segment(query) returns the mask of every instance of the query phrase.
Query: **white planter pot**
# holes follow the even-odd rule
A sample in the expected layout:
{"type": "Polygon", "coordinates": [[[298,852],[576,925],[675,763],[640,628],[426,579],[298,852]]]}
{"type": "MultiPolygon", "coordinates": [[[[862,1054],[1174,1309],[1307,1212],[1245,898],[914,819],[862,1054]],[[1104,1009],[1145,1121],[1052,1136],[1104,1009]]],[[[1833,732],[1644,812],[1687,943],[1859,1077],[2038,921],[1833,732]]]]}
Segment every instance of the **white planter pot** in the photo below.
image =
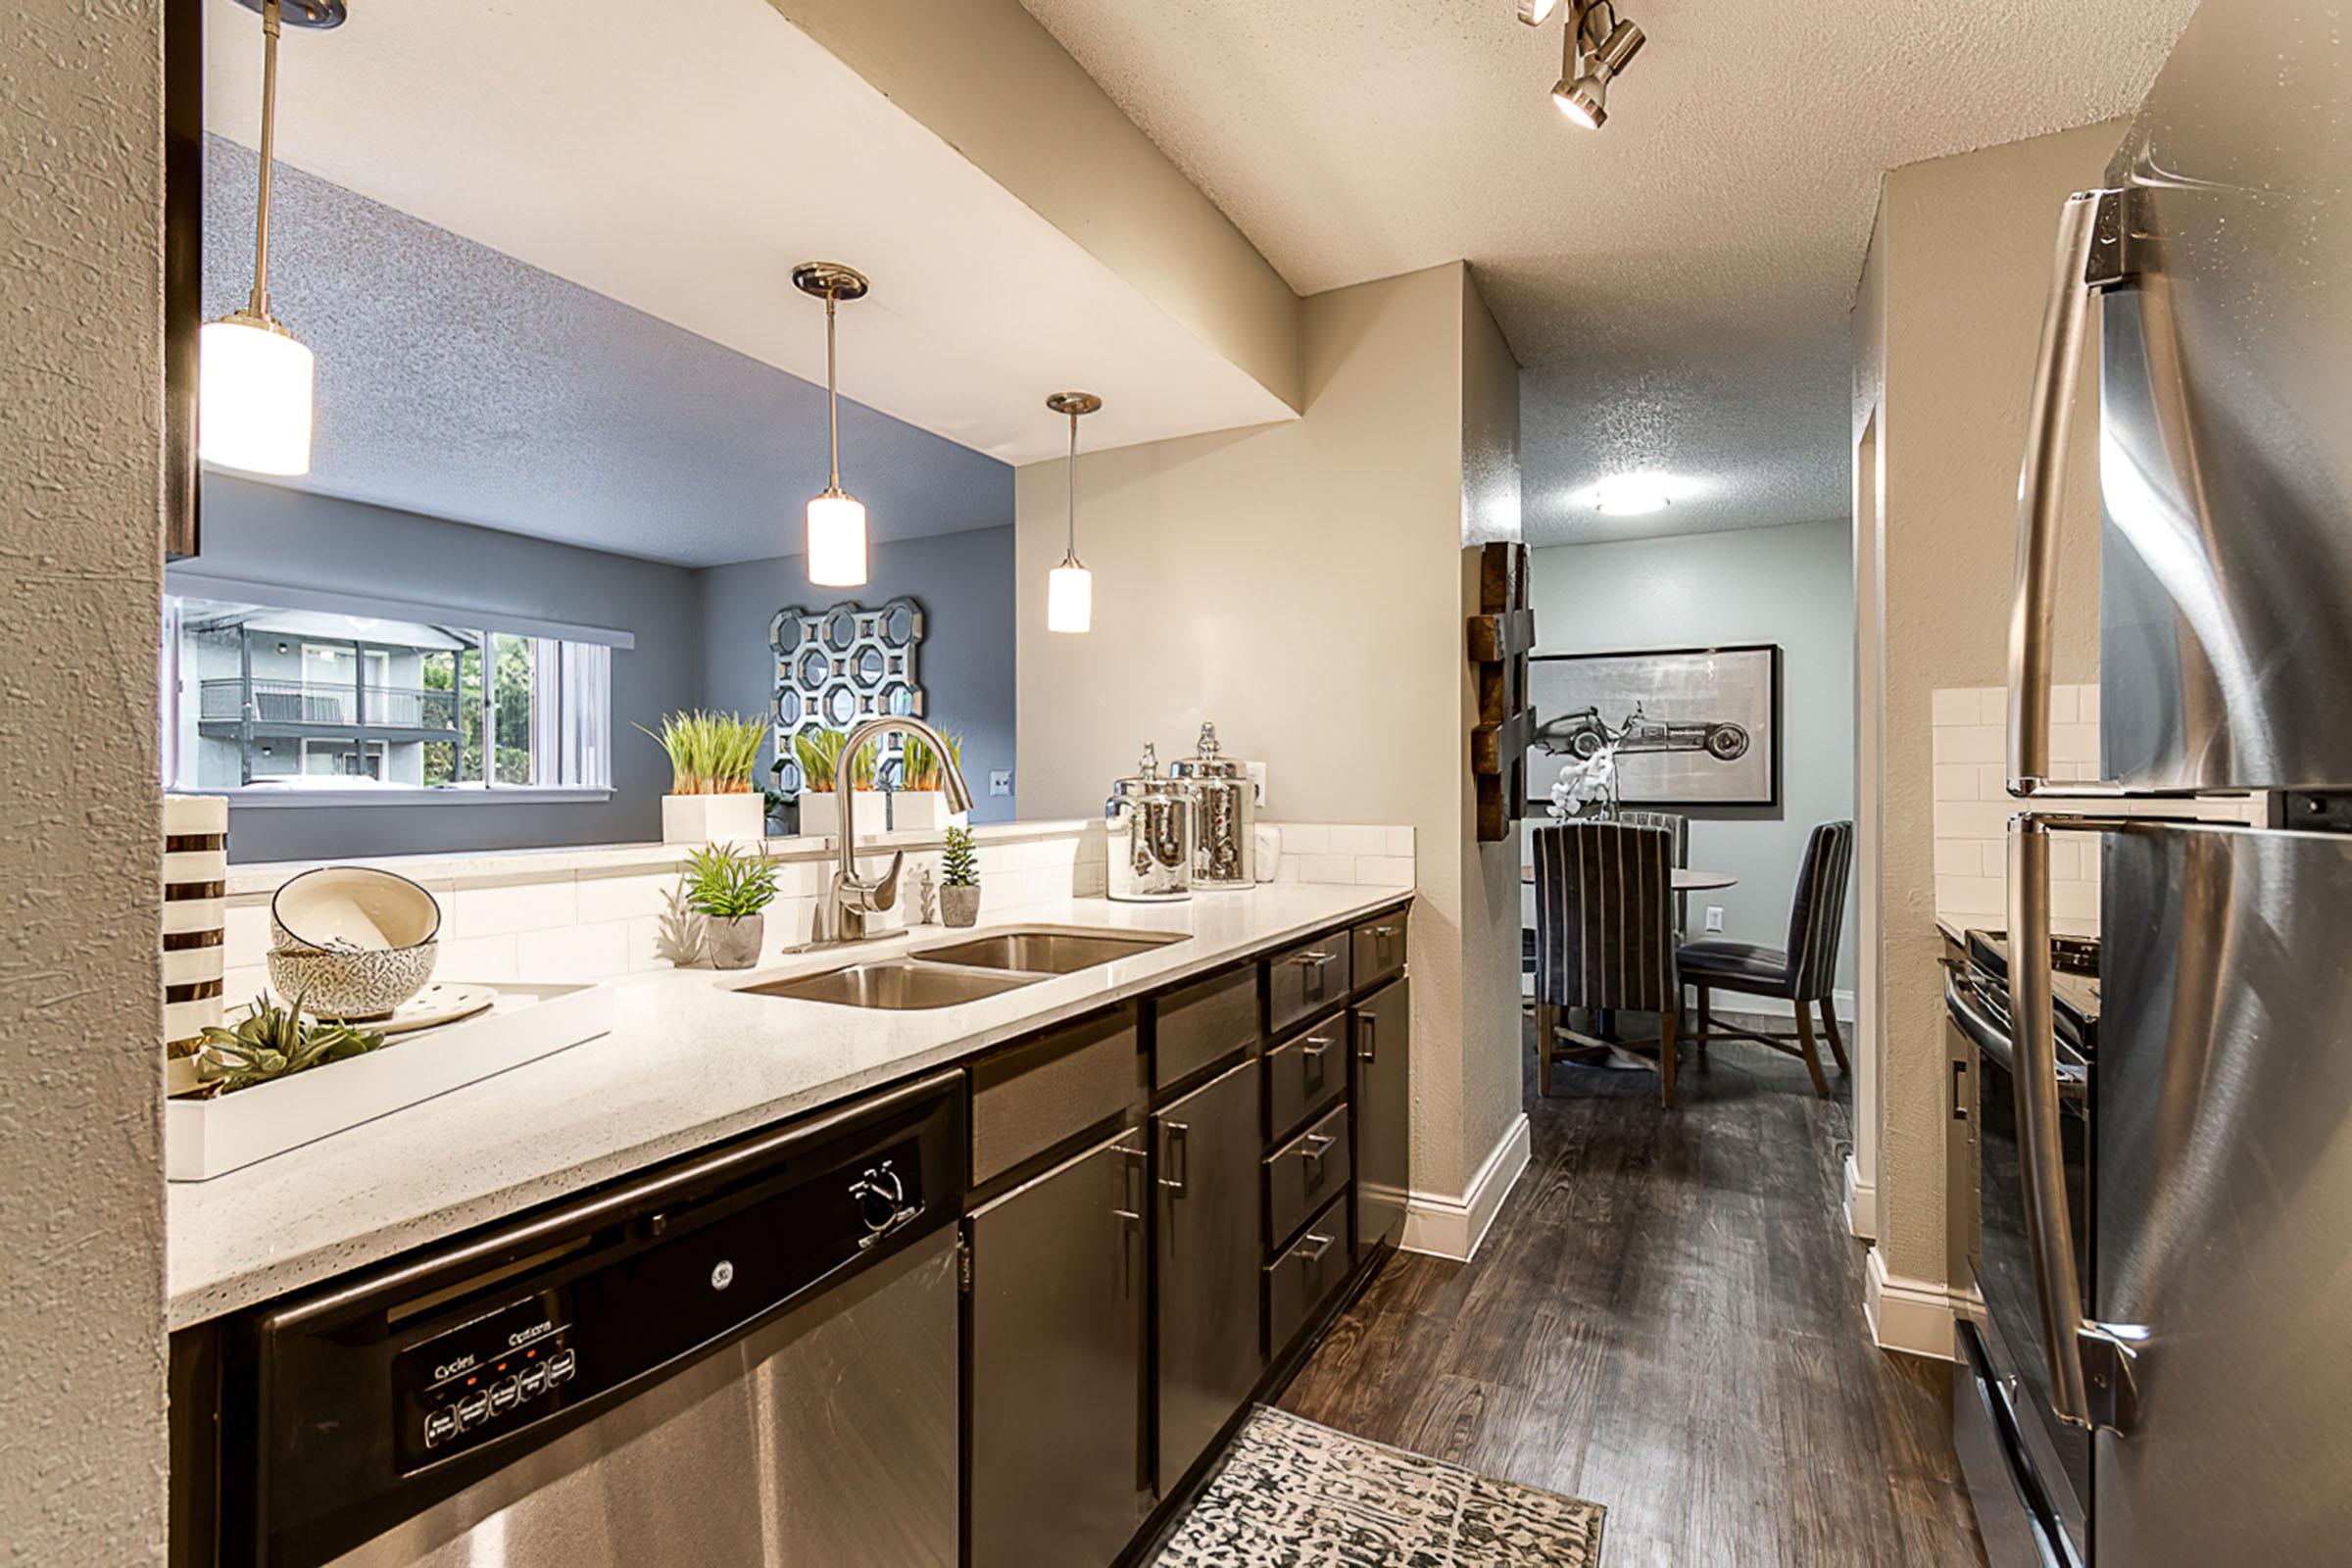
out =
{"type": "MultiPolygon", "coordinates": [[[[821,792],[806,791],[800,796],[800,835],[837,837],[839,832],[839,798],[830,790],[821,792]]],[[[882,833],[888,826],[889,799],[876,791],[852,791],[856,815],[856,830],[861,840],[882,833]]]]}
{"type": "Polygon", "coordinates": [[[723,842],[757,845],[764,840],[764,799],[758,792],[714,795],[664,795],[662,799],[662,834],[664,844],[704,844],[723,842]]]}
{"type": "MultiPolygon", "coordinates": [[[[172,1099],[167,1104],[164,1142],[168,1181],[203,1181],[361,1124],[599,1036],[611,1029],[613,990],[610,985],[500,981],[493,1010],[436,1028],[393,1037],[378,1051],[208,1100],[172,1099]]],[[[428,1123],[408,1130],[421,1139],[428,1123]]]]}
{"type": "Polygon", "coordinates": [[[968,819],[968,812],[949,811],[944,791],[901,791],[890,794],[890,826],[897,831],[940,832],[950,825],[964,825],[968,819]]]}

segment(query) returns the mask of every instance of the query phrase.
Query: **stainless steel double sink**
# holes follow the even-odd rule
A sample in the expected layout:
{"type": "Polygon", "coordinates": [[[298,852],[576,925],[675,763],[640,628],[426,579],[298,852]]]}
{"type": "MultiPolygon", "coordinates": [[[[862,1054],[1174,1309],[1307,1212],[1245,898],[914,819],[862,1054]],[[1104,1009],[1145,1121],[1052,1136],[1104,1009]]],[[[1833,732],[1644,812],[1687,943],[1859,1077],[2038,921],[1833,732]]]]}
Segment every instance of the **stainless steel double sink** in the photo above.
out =
{"type": "Polygon", "coordinates": [[[1154,933],[1054,926],[1023,926],[800,976],[742,987],[744,993],[870,1009],[914,1010],[939,1008],[975,1001],[1187,940],[1182,933],[1154,933]]]}

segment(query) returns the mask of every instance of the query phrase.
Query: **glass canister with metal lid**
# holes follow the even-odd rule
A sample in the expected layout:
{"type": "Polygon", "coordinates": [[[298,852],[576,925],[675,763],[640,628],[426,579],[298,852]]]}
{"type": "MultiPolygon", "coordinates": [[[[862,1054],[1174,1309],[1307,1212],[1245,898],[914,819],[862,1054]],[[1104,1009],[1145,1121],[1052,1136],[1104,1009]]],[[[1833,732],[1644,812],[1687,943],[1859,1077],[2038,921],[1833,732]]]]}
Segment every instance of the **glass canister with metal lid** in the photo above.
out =
{"type": "Polygon", "coordinates": [[[1255,832],[1255,787],[1245,761],[1223,756],[1212,721],[1202,723],[1195,757],[1176,760],[1169,771],[1192,796],[1196,816],[1195,882],[1208,889],[1248,889],[1254,885],[1255,832]]]}
{"type": "Polygon", "coordinates": [[[1190,793],[1177,781],[1161,775],[1153,747],[1146,744],[1137,774],[1117,779],[1105,806],[1108,857],[1107,897],[1118,902],[1167,902],[1188,899],[1192,893],[1196,857],[1195,807],[1190,793]]]}

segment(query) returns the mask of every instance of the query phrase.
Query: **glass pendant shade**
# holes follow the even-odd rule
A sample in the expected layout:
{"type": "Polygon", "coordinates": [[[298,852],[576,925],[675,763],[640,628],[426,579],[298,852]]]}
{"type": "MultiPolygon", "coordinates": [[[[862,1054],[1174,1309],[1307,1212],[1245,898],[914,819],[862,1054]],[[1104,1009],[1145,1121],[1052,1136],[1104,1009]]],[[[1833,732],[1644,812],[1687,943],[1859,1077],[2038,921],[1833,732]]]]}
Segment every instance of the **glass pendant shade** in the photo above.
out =
{"type": "Polygon", "coordinates": [[[1073,558],[1069,558],[1049,572],[1048,623],[1050,631],[1063,633],[1087,633],[1091,630],[1092,572],[1073,558]]]}
{"type": "Polygon", "coordinates": [[[199,336],[199,455],[202,462],[256,473],[288,476],[306,474],[311,466],[314,371],[314,354],[275,323],[241,312],[202,326],[199,336]]]}
{"type": "Polygon", "coordinates": [[[809,582],[816,585],[843,587],[861,586],[867,581],[867,546],[866,510],[860,502],[836,488],[830,488],[809,501],[807,513],[806,558],[809,582]]]}

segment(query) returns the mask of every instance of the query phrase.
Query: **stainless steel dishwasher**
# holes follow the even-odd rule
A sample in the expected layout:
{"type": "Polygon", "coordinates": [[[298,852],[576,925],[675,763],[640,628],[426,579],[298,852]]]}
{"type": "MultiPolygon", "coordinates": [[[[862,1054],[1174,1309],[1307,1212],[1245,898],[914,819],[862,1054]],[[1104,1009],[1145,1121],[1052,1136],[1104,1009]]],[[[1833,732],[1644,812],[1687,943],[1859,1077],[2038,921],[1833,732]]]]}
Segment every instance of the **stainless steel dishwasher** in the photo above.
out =
{"type": "Polygon", "coordinates": [[[956,1563],[958,1542],[958,1296],[956,1250],[965,1120],[960,1075],[947,1072],[836,1112],[753,1137],[445,1248],[427,1250],[263,1314],[252,1327],[250,1407],[224,1410],[223,1475],[222,1562],[593,1568],[603,1564],[853,1568],[956,1563]]]}

